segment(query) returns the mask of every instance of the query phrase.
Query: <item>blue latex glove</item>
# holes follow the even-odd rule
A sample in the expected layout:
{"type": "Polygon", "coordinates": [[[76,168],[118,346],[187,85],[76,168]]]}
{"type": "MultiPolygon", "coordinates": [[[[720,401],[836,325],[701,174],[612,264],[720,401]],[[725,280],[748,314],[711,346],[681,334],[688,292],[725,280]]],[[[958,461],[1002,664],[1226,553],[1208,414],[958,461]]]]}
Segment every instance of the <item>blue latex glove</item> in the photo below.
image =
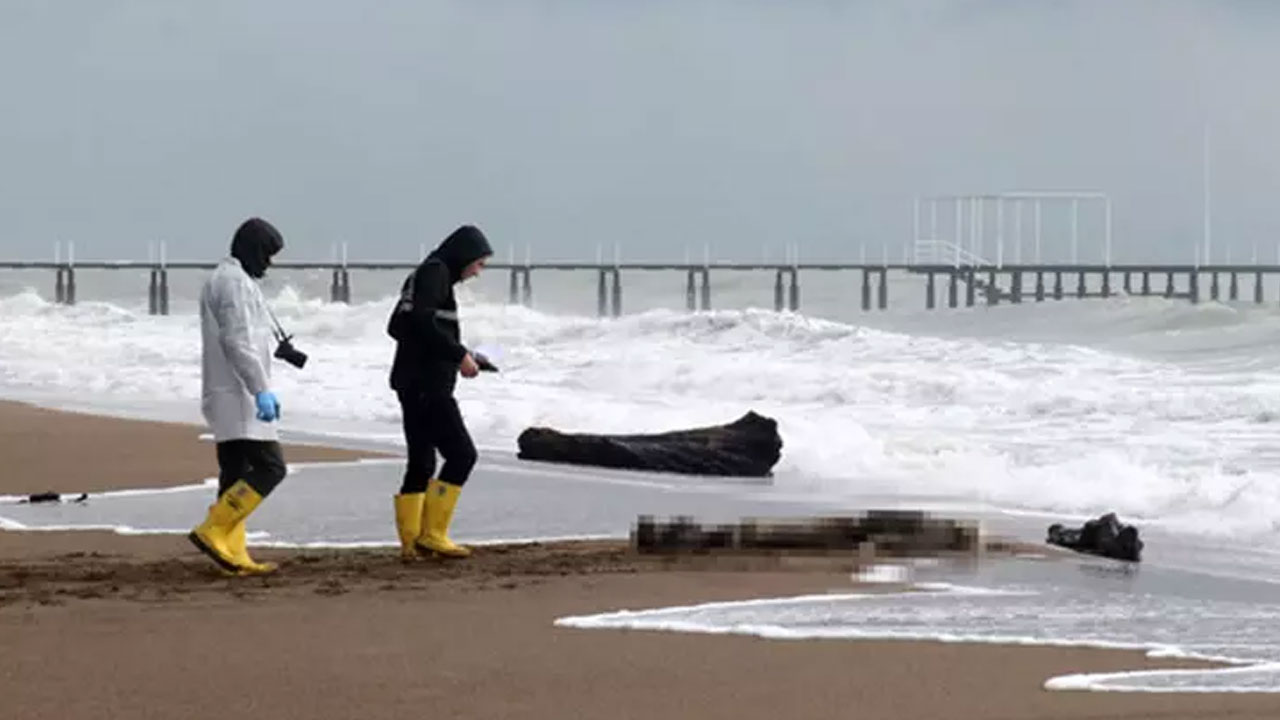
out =
{"type": "Polygon", "coordinates": [[[258,393],[255,397],[256,404],[258,409],[257,418],[263,421],[270,422],[279,418],[280,414],[280,403],[272,391],[263,391],[258,393]]]}

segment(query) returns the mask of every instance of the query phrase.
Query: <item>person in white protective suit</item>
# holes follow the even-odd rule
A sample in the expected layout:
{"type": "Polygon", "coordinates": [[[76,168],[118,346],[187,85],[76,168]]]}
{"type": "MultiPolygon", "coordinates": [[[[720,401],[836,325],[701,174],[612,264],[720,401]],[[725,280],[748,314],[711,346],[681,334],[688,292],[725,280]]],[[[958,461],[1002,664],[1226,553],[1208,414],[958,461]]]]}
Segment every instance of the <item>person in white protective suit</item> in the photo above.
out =
{"type": "Polygon", "coordinates": [[[230,256],[220,262],[205,282],[200,298],[202,338],[202,412],[214,436],[219,472],[218,494],[204,521],[189,534],[190,541],[224,570],[241,575],[270,573],[277,568],[273,563],[257,563],[247,553],[245,520],[286,476],[286,466],[276,430],[281,406],[271,388],[272,320],[258,282],[284,244],[281,233],[264,219],[250,218],[237,229],[232,242],[230,256]]]}

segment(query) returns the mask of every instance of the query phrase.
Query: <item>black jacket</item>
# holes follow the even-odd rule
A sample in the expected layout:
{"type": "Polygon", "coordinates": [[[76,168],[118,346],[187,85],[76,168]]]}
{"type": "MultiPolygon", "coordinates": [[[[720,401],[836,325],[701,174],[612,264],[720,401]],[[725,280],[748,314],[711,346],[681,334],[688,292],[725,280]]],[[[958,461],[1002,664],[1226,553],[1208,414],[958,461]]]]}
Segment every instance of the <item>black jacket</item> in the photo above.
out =
{"type": "Polygon", "coordinates": [[[480,229],[468,225],[456,229],[407,277],[402,287],[401,296],[388,322],[387,333],[398,342],[390,377],[390,385],[394,390],[452,395],[461,361],[468,351],[460,342],[460,329],[453,287],[461,278],[462,271],[475,260],[493,254],[490,245],[480,229]]]}

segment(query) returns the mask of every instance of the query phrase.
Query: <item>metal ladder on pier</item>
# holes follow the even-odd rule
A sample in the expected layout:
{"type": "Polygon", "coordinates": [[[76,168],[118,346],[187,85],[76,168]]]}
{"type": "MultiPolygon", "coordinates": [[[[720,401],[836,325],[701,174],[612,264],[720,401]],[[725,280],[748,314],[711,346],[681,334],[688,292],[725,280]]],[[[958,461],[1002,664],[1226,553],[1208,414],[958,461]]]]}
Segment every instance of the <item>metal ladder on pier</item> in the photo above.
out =
{"type": "MultiPolygon", "coordinates": [[[[992,268],[995,264],[951,241],[933,238],[916,239],[912,249],[912,264],[916,265],[951,266],[955,268],[992,268]]],[[[1009,300],[1012,296],[1011,292],[996,285],[992,286],[981,274],[959,273],[960,281],[969,282],[971,276],[975,291],[987,297],[994,292],[999,300],[1009,300]]]]}

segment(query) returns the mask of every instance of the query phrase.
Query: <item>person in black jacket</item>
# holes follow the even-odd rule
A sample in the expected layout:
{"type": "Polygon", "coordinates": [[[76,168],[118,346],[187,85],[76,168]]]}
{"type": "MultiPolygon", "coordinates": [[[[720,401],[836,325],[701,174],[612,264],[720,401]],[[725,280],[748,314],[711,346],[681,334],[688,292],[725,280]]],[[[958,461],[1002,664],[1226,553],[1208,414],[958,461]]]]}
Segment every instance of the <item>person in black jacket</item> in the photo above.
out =
{"type": "Polygon", "coordinates": [[[389,381],[401,405],[408,460],[400,493],[395,496],[395,514],[402,559],[410,560],[424,554],[458,558],[470,556],[470,549],[451,542],[447,533],[461,491],[478,457],[453,393],[458,374],[471,379],[481,370],[476,358],[461,343],[454,284],[479,274],[493,250],[484,234],[477,228],[466,224],[452,232],[405,280],[399,300],[389,320],[387,332],[398,342],[389,381]],[[435,474],[437,449],[444,459],[438,478],[435,474]]]}

